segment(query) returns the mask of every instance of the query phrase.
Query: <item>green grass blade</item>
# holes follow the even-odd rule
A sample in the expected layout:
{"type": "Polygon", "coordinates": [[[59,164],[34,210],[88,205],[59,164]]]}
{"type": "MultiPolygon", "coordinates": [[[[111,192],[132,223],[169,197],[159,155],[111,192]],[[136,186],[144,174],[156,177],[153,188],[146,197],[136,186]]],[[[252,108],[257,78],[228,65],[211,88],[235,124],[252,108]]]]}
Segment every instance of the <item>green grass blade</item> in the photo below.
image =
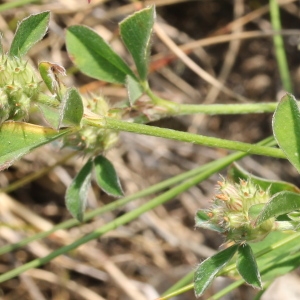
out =
{"type": "MultiPolygon", "coordinates": [[[[293,90],[287,61],[286,52],[285,52],[283,39],[281,35],[277,34],[273,38],[275,48],[276,58],[278,64],[281,80],[285,90],[288,92],[292,93],[293,90]]],[[[271,0],[269,1],[270,5],[270,13],[272,26],[275,31],[280,31],[281,29],[280,11],[279,8],[278,0],[271,0]]]]}

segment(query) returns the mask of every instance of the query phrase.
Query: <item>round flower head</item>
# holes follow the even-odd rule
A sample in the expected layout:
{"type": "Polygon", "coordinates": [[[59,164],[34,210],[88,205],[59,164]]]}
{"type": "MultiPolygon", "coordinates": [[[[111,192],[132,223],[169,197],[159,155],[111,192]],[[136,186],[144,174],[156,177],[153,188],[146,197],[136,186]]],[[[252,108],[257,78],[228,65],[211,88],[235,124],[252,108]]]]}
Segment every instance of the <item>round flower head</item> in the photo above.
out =
{"type": "Polygon", "coordinates": [[[273,230],[274,219],[270,219],[255,227],[255,221],[257,214],[252,214],[252,209],[254,205],[267,203],[270,198],[269,191],[264,191],[251,181],[240,180],[239,183],[233,183],[224,179],[218,182],[217,192],[213,199],[213,204],[211,208],[200,212],[201,218],[196,218],[196,226],[208,228],[215,230],[223,234],[227,241],[233,241],[237,242],[248,241],[258,241],[262,239],[273,230]],[[203,212],[207,216],[203,218],[203,212]]]}
{"type": "MultiPolygon", "coordinates": [[[[97,155],[100,154],[114,146],[118,140],[118,132],[114,130],[100,128],[88,126],[84,126],[76,133],[65,137],[64,142],[65,146],[70,146],[77,149],[82,151],[87,154],[97,155]]],[[[100,97],[94,97],[87,99],[83,99],[86,110],[87,115],[91,113],[96,115],[117,118],[119,117],[117,113],[115,113],[110,110],[108,102],[104,98],[100,97]]]]}
{"type": "Polygon", "coordinates": [[[0,124],[8,119],[15,120],[20,120],[27,117],[31,101],[37,98],[39,91],[39,80],[34,69],[25,61],[22,59],[17,57],[13,57],[3,54],[0,57],[0,124]]]}

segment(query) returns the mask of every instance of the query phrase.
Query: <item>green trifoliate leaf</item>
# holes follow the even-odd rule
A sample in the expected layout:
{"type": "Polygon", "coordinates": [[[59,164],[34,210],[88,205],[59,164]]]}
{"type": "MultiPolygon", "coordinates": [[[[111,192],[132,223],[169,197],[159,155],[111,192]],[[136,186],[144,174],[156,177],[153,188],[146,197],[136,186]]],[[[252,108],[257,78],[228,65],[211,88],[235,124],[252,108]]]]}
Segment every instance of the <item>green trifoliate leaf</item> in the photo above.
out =
{"type": "Polygon", "coordinates": [[[88,161],[79,172],[70,185],[67,190],[65,197],[66,206],[69,211],[72,215],[75,218],[81,222],[83,221],[83,217],[86,206],[88,191],[90,186],[91,178],[91,174],[93,165],[91,160],[88,161]]]}
{"type": "Polygon", "coordinates": [[[49,24],[50,12],[46,11],[38,14],[32,15],[27,18],[22,20],[18,27],[11,45],[9,52],[10,56],[20,57],[25,55],[29,51],[31,47],[43,38],[46,33],[49,24]]]}
{"type": "Polygon", "coordinates": [[[245,281],[246,282],[252,286],[257,288],[262,289],[262,285],[260,275],[256,261],[256,260],[252,251],[251,247],[247,244],[241,244],[239,248],[238,249],[238,258],[236,263],[237,269],[239,273],[245,281]]]}
{"type": "Polygon", "coordinates": [[[220,270],[228,264],[228,263],[236,252],[240,244],[234,244],[234,245],[218,253],[213,256],[208,258],[201,263],[197,268],[195,272],[194,279],[194,288],[196,297],[201,296],[206,289],[217,275],[220,270]]]}
{"type": "Polygon", "coordinates": [[[78,92],[75,88],[71,88],[67,90],[68,91],[64,94],[60,112],[60,126],[80,126],[81,121],[83,114],[83,109],[84,111],[82,100],[80,95],[78,92]]]}
{"type": "Polygon", "coordinates": [[[290,94],[286,94],[281,100],[278,105],[273,117],[273,129],[274,135],[280,147],[284,152],[288,159],[300,173],[300,113],[298,104],[294,96],[290,94]]]}
{"type": "Polygon", "coordinates": [[[150,54],[151,38],[155,17],[155,10],[153,5],[147,8],[137,12],[130,16],[120,23],[120,33],[123,40],[127,48],[131,54],[134,60],[140,77],[142,81],[146,80],[148,71],[148,63],[150,54]]]}
{"type": "Polygon", "coordinates": [[[117,174],[112,164],[108,159],[101,155],[100,155],[95,158],[94,163],[94,167],[96,176],[96,180],[99,186],[103,191],[109,195],[116,197],[121,197],[123,194],[122,188],[117,174]]]}
{"type": "Polygon", "coordinates": [[[66,43],[69,56],[74,63],[82,72],[91,77],[109,82],[126,84],[125,83],[126,76],[129,75],[135,78],[134,74],[127,64],[123,61],[121,57],[117,55],[105,41],[96,32],[89,28],[84,26],[75,25],[68,28],[66,34],[66,43]]]}
{"type": "Polygon", "coordinates": [[[300,209],[300,195],[295,193],[289,192],[281,192],[276,194],[275,194],[265,206],[261,213],[259,215],[256,221],[256,225],[259,225],[265,221],[271,218],[276,217],[280,215],[286,214],[300,209]]]}
{"type": "Polygon", "coordinates": [[[50,142],[65,135],[66,134],[71,132],[70,129],[58,131],[48,128],[27,123],[15,122],[6,122],[1,125],[0,136],[1,143],[0,152],[0,170],[7,168],[15,161],[24,155],[36,148],[42,145],[50,142]]]}

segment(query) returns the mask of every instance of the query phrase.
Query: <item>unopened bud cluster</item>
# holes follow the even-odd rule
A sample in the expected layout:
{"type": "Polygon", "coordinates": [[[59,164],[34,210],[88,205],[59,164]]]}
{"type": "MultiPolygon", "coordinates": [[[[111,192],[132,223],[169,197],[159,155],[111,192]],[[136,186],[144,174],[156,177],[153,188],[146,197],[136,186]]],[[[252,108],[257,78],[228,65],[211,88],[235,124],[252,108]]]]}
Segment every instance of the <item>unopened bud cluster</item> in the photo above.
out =
{"type": "Polygon", "coordinates": [[[27,117],[31,101],[36,99],[39,92],[39,81],[34,69],[25,61],[20,58],[2,54],[0,57],[0,124],[7,120],[20,120],[27,117]]]}
{"type": "MultiPolygon", "coordinates": [[[[100,154],[114,146],[118,139],[118,131],[103,128],[99,128],[92,126],[85,126],[84,124],[80,131],[72,135],[66,137],[64,141],[66,146],[70,146],[77,149],[89,154],[95,155],[100,154]]],[[[102,97],[93,97],[88,99],[83,99],[87,114],[89,111],[96,115],[101,116],[105,116],[115,118],[119,118],[118,113],[111,110],[107,101],[102,97]]]]}
{"type": "Polygon", "coordinates": [[[270,219],[257,226],[255,224],[256,216],[252,216],[249,212],[249,210],[253,205],[265,203],[270,199],[269,192],[263,190],[251,182],[251,180],[246,181],[241,179],[239,183],[232,183],[224,180],[218,182],[217,192],[213,200],[213,204],[211,208],[204,211],[207,216],[207,221],[198,223],[197,222],[196,226],[208,228],[221,232],[225,236],[227,241],[233,241],[237,242],[248,241],[260,241],[273,230],[274,219],[270,219]]]}

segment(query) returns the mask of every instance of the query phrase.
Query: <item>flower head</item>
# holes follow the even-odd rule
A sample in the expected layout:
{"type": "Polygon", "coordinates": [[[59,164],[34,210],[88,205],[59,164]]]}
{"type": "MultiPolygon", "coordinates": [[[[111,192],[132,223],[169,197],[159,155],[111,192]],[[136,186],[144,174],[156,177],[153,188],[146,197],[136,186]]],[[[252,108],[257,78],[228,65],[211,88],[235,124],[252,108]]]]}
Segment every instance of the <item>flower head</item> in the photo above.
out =
{"type": "MultiPolygon", "coordinates": [[[[118,140],[118,132],[114,130],[89,126],[84,125],[81,130],[74,134],[65,137],[64,142],[65,146],[70,146],[79,150],[81,150],[87,154],[97,155],[100,154],[114,146],[118,140]]],[[[85,113],[88,115],[92,114],[100,116],[106,116],[115,118],[119,118],[118,112],[110,109],[109,104],[103,97],[94,96],[88,99],[84,99],[84,105],[86,109],[85,113]]]]}
{"type": "Polygon", "coordinates": [[[263,190],[252,182],[251,180],[240,180],[239,183],[234,183],[223,179],[222,181],[218,181],[217,192],[213,199],[213,204],[211,208],[207,210],[203,210],[197,213],[196,220],[196,226],[215,230],[223,234],[228,241],[242,242],[243,241],[257,241],[261,240],[269,233],[273,230],[274,220],[272,218],[264,222],[258,226],[255,226],[255,221],[257,214],[252,213],[252,209],[255,205],[267,203],[270,198],[269,192],[263,190]]]}
{"type": "Polygon", "coordinates": [[[27,62],[20,58],[2,54],[0,57],[0,124],[6,120],[10,119],[13,120],[20,120],[26,118],[28,115],[31,101],[37,98],[39,91],[39,80],[35,71],[27,62]]]}

